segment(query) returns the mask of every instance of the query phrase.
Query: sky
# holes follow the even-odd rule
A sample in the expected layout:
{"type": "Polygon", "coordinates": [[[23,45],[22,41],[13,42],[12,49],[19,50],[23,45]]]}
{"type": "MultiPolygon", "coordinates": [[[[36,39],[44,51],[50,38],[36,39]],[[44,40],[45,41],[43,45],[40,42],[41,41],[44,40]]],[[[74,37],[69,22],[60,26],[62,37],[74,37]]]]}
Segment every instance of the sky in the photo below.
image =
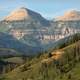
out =
{"type": "Polygon", "coordinates": [[[4,18],[6,16],[11,12],[17,8],[24,7],[25,7],[32,10],[37,12],[41,14],[42,16],[48,19],[53,19],[53,18],[64,14],[64,12],[69,10],[74,9],[80,10],[80,0],[0,0],[0,19],[4,18]]]}

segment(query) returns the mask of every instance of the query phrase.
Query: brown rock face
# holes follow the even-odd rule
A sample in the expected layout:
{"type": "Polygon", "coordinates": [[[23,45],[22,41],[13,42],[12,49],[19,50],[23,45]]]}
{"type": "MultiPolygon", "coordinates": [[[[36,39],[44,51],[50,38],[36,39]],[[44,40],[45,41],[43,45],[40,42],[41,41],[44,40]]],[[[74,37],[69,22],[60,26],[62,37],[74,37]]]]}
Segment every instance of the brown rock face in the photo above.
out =
{"type": "Polygon", "coordinates": [[[29,18],[29,15],[27,9],[23,8],[19,8],[21,9],[18,9],[10,13],[11,14],[4,19],[7,21],[14,21],[27,19],[29,18]]]}
{"type": "Polygon", "coordinates": [[[66,21],[71,20],[80,20],[80,11],[72,10],[67,12],[63,15],[65,16],[61,16],[56,19],[58,20],[66,21]]]}

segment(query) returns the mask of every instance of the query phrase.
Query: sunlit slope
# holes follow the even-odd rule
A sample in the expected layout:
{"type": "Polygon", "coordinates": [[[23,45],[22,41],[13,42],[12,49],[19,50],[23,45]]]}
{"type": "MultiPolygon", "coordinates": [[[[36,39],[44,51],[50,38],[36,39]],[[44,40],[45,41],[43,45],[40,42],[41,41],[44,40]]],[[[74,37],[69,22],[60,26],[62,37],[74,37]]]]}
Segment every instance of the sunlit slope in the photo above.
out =
{"type": "Polygon", "coordinates": [[[21,80],[25,79],[24,80],[32,79],[33,80],[39,80],[37,79],[42,80],[55,80],[53,79],[60,80],[70,80],[74,79],[78,80],[80,75],[79,71],[80,69],[79,67],[80,63],[80,41],[78,41],[68,46],[61,49],[59,49],[55,51],[54,50],[51,54],[51,57],[50,54],[41,55],[40,57],[36,57],[32,59],[32,60],[17,68],[10,72],[11,73],[6,74],[6,76],[8,79],[9,80],[16,80],[14,79],[18,80],[21,79],[21,80]],[[59,55],[56,60],[55,56],[57,56],[57,52],[61,52],[60,57],[59,55]]]}

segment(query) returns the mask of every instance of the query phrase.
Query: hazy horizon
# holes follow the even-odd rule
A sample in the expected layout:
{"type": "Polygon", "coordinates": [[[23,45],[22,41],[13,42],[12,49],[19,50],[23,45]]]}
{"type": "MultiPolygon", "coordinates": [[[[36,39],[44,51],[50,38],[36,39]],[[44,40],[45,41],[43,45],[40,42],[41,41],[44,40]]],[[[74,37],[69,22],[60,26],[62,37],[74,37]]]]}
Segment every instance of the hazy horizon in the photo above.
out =
{"type": "Polygon", "coordinates": [[[34,11],[38,12],[39,13],[44,17],[50,19],[52,19],[57,16],[62,15],[63,15],[64,12],[71,9],[75,9],[80,10],[79,6],[80,7],[79,1],[80,2],[79,0],[76,0],[72,1],[74,0],[67,1],[69,0],[63,1],[65,0],[44,0],[46,1],[40,0],[0,0],[0,19],[1,19],[9,14],[9,13],[17,8],[21,7],[25,7],[34,11]]]}

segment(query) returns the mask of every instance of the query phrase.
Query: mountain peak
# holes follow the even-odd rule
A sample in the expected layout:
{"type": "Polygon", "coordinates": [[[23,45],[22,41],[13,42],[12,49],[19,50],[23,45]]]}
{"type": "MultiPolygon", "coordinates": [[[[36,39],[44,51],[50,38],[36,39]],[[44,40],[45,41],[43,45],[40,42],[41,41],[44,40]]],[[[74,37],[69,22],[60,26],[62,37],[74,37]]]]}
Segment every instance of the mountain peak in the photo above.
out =
{"type": "Polygon", "coordinates": [[[65,13],[64,15],[57,18],[57,20],[67,21],[70,20],[80,20],[80,11],[75,10],[71,10],[66,12],[65,13]]]}
{"type": "Polygon", "coordinates": [[[20,7],[22,8],[19,8],[13,11],[6,17],[5,18],[6,21],[15,21],[20,20],[24,20],[29,18],[28,9],[24,7],[20,7]]]}
{"type": "Polygon", "coordinates": [[[18,9],[28,9],[25,7],[21,7],[18,9]]]}
{"type": "Polygon", "coordinates": [[[35,22],[36,21],[40,23],[41,25],[45,26],[49,26],[50,24],[48,20],[47,20],[38,13],[29,9],[25,8],[26,7],[22,7],[20,8],[19,8],[13,11],[6,17],[5,17],[3,21],[25,21],[23,20],[27,21],[31,21],[29,22],[34,21],[35,22]]]}
{"type": "Polygon", "coordinates": [[[74,10],[69,10],[71,11],[68,11],[63,15],[67,16],[71,16],[69,17],[73,16],[71,17],[75,16],[73,17],[80,16],[80,11],[74,10]]]}

